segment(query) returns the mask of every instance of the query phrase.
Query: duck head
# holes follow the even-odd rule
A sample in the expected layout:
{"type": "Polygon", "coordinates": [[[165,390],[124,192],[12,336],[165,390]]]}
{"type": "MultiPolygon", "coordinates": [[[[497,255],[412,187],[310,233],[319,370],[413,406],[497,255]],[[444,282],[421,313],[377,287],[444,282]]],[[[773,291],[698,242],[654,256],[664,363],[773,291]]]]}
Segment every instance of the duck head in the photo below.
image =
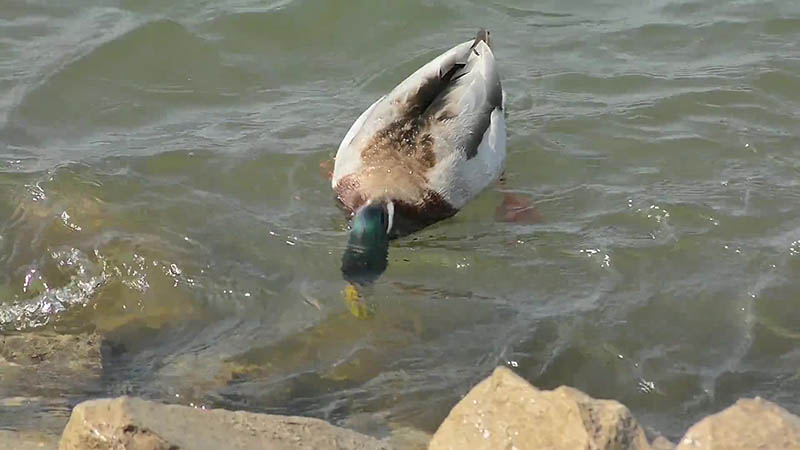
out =
{"type": "Polygon", "coordinates": [[[394,204],[390,201],[382,201],[380,202],[369,202],[356,211],[352,220],[347,246],[343,255],[341,269],[344,279],[351,283],[364,285],[376,281],[387,268],[389,234],[392,228],[394,216],[394,204]]]}

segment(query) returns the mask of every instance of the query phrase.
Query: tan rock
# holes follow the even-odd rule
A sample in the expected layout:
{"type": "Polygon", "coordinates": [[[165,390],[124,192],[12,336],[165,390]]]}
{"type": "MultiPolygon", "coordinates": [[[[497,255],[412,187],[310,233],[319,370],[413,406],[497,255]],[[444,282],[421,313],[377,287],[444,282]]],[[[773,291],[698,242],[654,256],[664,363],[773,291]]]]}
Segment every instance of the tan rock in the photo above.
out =
{"type": "Polygon", "coordinates": [[[735,450],[739,449],[756,450],[760,449],[779,450],[800,450],[800,417],[794,415],[775,404],[757,397],[753,399],[741,399],[732,406],[718,413],[705,418],[691,427],[679,443],[677,450],[735,450]]]}
{"type": "Polygon", "coordinates": [[[563,386],[551,391],[540,391],[505,367],[498,367],[491,376],[474,387],[452,410],[435,434],[429,446],[429,450],[534,449],[577,449],[598,450],[613,449],[626,450],[649,449],[645,435],[627,408],[618,402],[610,400],[596,400],[575,389],[563,386]]]}
{"type": "Polygon", "coordinates": [[[388,441],[394,448],[402,450],[426,450],[431,439],[431,434],[427,432],[411,427],[399,426],[401,427],[393,427],[388,441]]]}
{"type": "Polygon", "coordinates": [[[676,446],[674,443],[662,436],[657,436],[650,444],[651,450],[675,450],[676,446]]]}
{"type": "Polygon", "coordinates": [[[280,416],[221,410],[202,410],[180,405],[166,405],[129,397],[86,401],[76,406],[62,436],[59,450],[216,450],[220,449],[239,450],[249,449],[292,450],[330,449],[348,450],[389,450],[388,445],[376,439],[348,430],[336,427],[318,419],[300,417],[280,416]]]}

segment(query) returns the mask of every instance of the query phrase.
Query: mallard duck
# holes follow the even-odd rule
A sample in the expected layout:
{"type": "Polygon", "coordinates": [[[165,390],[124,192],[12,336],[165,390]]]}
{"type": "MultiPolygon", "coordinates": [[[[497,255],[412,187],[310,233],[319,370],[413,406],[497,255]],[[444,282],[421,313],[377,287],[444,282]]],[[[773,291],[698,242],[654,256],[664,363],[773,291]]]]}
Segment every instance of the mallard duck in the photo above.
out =
{"type": "Polygon", "coordinates": [[[409,234],[454,215],[479,193],[498,180],[504,170],[506,155],[506,131],[504,113],[504,94],[490,42],[490,33],[482,28],[475,38],[453,47],[427,63],[366,109],[348,130],[337,151],[332,177],[332,186],[342,206],[352,217],[348,243],[342,261],[342,273],[348,282],[363,284],[376,280],[386,270],[389,240],[409,234]]]}

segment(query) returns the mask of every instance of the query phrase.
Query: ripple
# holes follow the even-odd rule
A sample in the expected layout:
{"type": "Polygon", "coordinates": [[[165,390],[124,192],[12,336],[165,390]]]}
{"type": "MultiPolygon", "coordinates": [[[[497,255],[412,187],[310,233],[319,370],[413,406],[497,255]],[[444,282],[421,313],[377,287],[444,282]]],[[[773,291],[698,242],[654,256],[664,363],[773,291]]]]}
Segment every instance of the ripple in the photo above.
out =
{"type": "MultiPolygon", "coordinates": [[[[14,42],[16,66],[24,68],[17,78],[21,81],[0,98],[0,124],[7,128],[10,114],[23,103],[26,97],[39,86],[47,82],[51,76],[73,61],[82,57],[109,37],[119,36],[131,27],[133,22],[129,17],[112,8],[86,8],[80,20],[72,20],[62,17],[48,19],[60,32],[49,34],[38,39],[26,39],[14,42]]],[[[50,8],[49,13],[54,13],[50,8]]]]}
{"type": "Polygon", "coordinates": [[[111,128],[141,126],[165,115],[167,111],[200,105],[222,105],[231,103],[230,93],[231,86],[254,89],[259,85],[255,81],[241,83],[251,77],[233,67],[223,64],[213,46],[178,23],[166,19],[138,24],[124,33],[108,33],[104,41],[47,75],[43,81],[27,92],[18,102],[11,115],[12,123],[23,124],[29,130],[35,127],[40,135],[67,137],[106,127],[111,128]]]}
{"type": "Polygon", "coordinates": [[[401,3],[233,0],[117,1],[118,8],[92,8],[93,0],[73,0],[62,6],[16,2],[0,22],[0,118],[9,119],[0,132],[0,329],[95,327],[113,345],[103,390],[197,404],[305,414],[354,423],[369,415],[368,433],[400,422],[424,428],[440,422],[459,395],[498,364],[513,364],[517,372],[542,387],[571,384],[593,395],[623,400],[645,426],[678,436],[694,418],[716,411],[733,398],[769,393],[798,408],[797,271],[800,267],[797,111],[797,4],[790,1],[551,2],[537,7],[512,1],[418,0],[401,3]],[[377,314],[372,321],[353,321],[341,301],[340,257],[347,225],[319,168],[357,114],[411,71],[458,39],[473,36],[476,16],[492,31],[508,97],[509,153],[505,185],[489,191],[450,220],[391,245],[389,272],[369,293],[377,314]],[[505,192],[528,195],[542,216],[537,223],[497,222],[494,214],[505,192]]]}
{"type": "Polygon", "coordinates": [[[800,92],[798,92],[797,87],[800,82],[800,77],[794,74],[781,70],[769,70],[760,73],[754,83],[755,86],[763,92],[782,101],[790,101],[794,103],[800,103],[800,92]]]}

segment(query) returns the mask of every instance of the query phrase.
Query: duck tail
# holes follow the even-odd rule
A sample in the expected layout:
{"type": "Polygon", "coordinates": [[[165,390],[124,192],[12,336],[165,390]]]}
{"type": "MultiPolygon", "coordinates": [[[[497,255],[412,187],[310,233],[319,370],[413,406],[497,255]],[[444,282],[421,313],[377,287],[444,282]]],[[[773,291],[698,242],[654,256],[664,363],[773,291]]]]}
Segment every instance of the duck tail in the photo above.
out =
{"type": "Polygon", "coordinates": [[[469,50],[474,50],[477,45],[481,42],[485,42],[491,49],[490,38],[490,31],[484,28],[480,28],[477,33],[474,41],[469,50]]]}

